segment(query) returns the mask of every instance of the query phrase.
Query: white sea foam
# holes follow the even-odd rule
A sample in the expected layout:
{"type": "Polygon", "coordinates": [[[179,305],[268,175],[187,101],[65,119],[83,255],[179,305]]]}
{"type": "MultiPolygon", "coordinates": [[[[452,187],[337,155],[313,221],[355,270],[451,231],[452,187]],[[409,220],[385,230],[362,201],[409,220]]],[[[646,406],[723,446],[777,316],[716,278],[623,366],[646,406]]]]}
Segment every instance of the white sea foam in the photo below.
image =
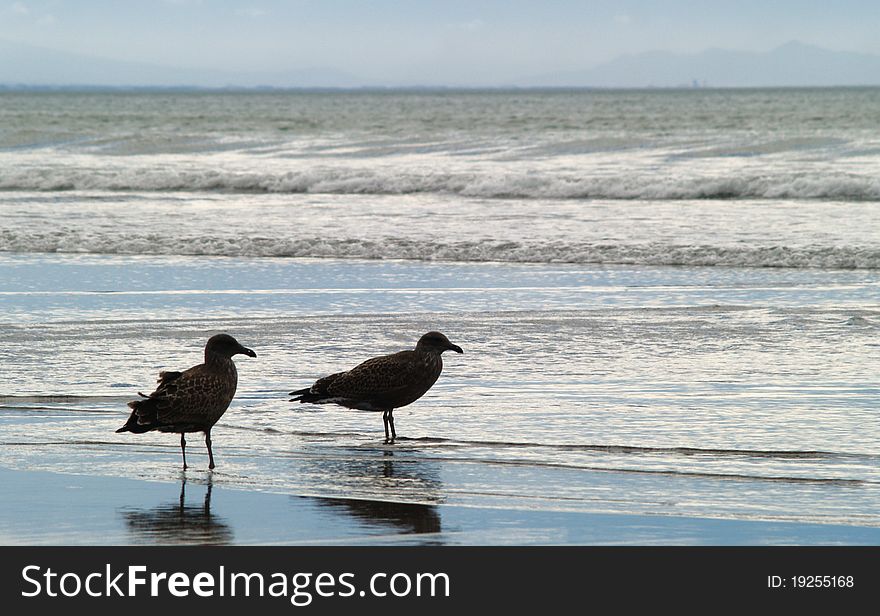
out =
{"type": "Polygon", "coordinates": [[[31,233],[3,230],[0,234],[0,251],[19,252],[143,255],[208,255],[213,256],[357,259],[374,260],[392,259],[432,261],[539,263],[591,263],[657,265],[852,269],[880,269],[880,250],[871,248],[766,246],[762,247],[728,247],[705,245],[672,245],[660,243],[627,244],[560,241],[548,242],[521,242],[492,240],[439,242],[388,237],[379,239],[345,239],[311,238],[285,239],[250,237],[121,233],[31,233]]]}
{"type": "Polygon", "coordinates": [[[180,97],[172,110],[152,98],[37,98],[19,100],[12,116],[16,128],[0,139],[0,251],[167,254],[523,262],[553,262],[877,269],[880,244],[870,231],[878,225],[880,142],[873,135],[872,114],[848,115],[855,103],[870,111],[878,105],[872,93],[813,92],[808,97],[784,93],[689,95],[645,93],[378,95],[247,97],[180,97]],[[743,125],[731,125],[732,113],[743,125]]]}
{"type": "Polygon", "coordinates": [[[318,167],[306,170],[281,172],[221,171],[210,169],[191,169],[122,167],[98,170],[71,168],[0,170],[0,190],[49,192],[78,190],[91,191],[163,192],[178,191],[258,193],[391,194],[431,193],[483,198],[663,200],[712,199],[823,199],[843,201],[861,201],[880,200],[880,177],[851,173],[831,172],[820,175],[802,172],[764,173],[741,173],[734,176],[642,173],[599,175],[564,173],[513,172],[506,169],[493,169],[483,172],[453,172],[379,168],[375,169],[318,167]]]}

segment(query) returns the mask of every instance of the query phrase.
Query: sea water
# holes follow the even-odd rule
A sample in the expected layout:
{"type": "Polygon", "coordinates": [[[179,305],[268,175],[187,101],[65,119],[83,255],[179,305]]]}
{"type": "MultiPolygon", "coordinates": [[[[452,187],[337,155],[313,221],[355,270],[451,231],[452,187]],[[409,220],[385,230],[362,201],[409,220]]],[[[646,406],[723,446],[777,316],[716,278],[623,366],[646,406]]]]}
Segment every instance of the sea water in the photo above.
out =
{"type": "MultiPolygon", "coordinates": [[[[0,466],[28,470],[180,481],[179,444],[172,434],[115,434],[138,391],[150,392],[158,372],[198,364],[208,335],[226,330],[259,355],[237,358],[240,389],[212,434],[217,464],[213,485],[302,496],[545,512],[654,515],[880,526],[880,425],[877,421],[880,335],[880,89],[700,91],[6,92],[0,98],[0,466]],[[466,353],[445,355],[444,373],[424,399],[395,412],[399,442],[385,447],[379,414],[288,403],[285,393],[371,357],[411,347],[423,332],[440,329],[466,353]]],[[[204,476],[204,448],[195,434],[188,441],[192,477],[204,476]]]]}

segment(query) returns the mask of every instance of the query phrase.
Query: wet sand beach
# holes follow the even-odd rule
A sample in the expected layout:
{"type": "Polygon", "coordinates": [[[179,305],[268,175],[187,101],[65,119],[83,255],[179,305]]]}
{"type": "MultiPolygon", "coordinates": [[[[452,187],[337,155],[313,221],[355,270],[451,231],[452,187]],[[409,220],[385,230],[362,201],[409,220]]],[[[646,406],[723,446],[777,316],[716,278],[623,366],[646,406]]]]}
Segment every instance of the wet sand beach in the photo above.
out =
{"type": "MultiPolygon", "coordinates": [[[[696,269],[378,262],[15,255],[1,258],[4,269],[21,274],[4,277],[6,392],[0,399],[0,465],[17,469],[179,484],[181,460],[176,434],[115,434],[129,413],[125,403],[153,382],[159,370],[184,368],[199,361],[208,334],[228,330],[259,355],[238,361],[240,387],[231,406],[212,432],[218,467],[212,479],[214,490],[269,492],[308,497],[408,503],[415,506],[527,511],[532,515],[618,514],[849,526],[857,533],[879,527],[878,446],[874,428],[871,345],[876,345],[877,312],[859,307],[874,290],[863,272],[763,270],[761,282],[749,284],[738,269],[696,269]],[[413,345],[415,333],[434,328],[449,332],[466,352],[446,359],[445,371],[426,397],[397,412],[398,442],[384,447],[381,414],[288,402],[286,393],[342,366],[413,345]],[[736,297],[736,306],[713,303],[725,293],[736,297]],[[584,306],[584,297],[602,298],[602,305],[584,306]],[[434,311],[412,312],[416,303],[434,311]]],[[[192,434],[186,451],[194,485],[203,480],[208,460],[201,435],[192,434]]],[[[476,543],[498,539],[475,532],[469,535],[476,543]]],[[[256,534],[270,542],[275,524],[256,534]]],[[[602,540],[589,532],[571,540],[602,540]]]]}
{"type": "Polygon", "coordinates": [[[151,482],[105,477],[93,477],[0,468],[0,495],[5,503],[0,512],[0,544],[10,545],[420,545],[876,545],[880,539],[880,529],[832,525],[739,521],[681,517],[614,514],[586,514],[528,509],[478,508],[335,498],[299,497],[214,486],[210,473],[200,473],[178,482],[151,482]]]}

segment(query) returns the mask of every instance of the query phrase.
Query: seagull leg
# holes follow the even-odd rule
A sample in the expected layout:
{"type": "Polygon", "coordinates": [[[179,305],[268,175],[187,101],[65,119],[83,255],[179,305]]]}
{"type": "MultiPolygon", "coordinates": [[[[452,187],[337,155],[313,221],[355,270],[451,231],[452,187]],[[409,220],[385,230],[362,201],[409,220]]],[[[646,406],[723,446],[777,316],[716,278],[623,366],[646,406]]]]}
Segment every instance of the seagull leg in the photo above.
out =
{"type": "Polygon", "coordinates": [[[387,411],[383,411],[383,421],[385,433],[385,444],[392,442],[389,436],[389,411],[385,410],[387,411]]]}
{"type": "Polygon", "coordinates": [[[183,470],[187,469],[185,450],[186,444],[185,435],[182,431],[181,436],[181,440],[180,442],[182,451],[183,461],[183,470]]]}
{"type": "Polygon", "coordinates": [[[212,443],[210,435],[210,428],[205,433],[205,441],[209,456],[209,469],[214,469],[215,465],[212,450],[212,443]]]}
{"type": "Polygon", "coordinates": [[[388,413],[388,418],[390,426],[391,432],[391,443],[394,443],[396,436],[393,414],[393,408],[388,413]]]}

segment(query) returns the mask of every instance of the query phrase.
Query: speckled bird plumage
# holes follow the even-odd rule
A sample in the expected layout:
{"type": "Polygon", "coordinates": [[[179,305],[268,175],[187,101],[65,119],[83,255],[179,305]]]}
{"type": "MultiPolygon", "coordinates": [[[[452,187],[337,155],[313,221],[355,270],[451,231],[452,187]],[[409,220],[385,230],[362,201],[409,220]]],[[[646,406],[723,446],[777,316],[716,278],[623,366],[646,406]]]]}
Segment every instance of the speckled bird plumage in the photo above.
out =
{"type": "Polygon", "coordinates": [[[157,390],[148,395],[140,393],[143,399],[128,402],[132,412],[127,423],[116,431],[142,433],[152,431],[180,433],[185,467],[186,468],[184,433],[204,431],[210,458],[209,469],[214,467],[210,436],[210,430],[226,411],[236,392],[238,380],[237,370],[231,357],[236,354],[245,354],[255,358],[255,352],[242,346],[233,337],[226,334],[219,334],[210,338],[205,348],[205,362],[182,372],[160,371],[157,390]]]}
{"type": "Polygon", "coordinates": [[[432,387],[442,372],[443,364],[441,355],[432,353],[421,353],[411,350],[367,360],[350,370],[319,379],[309,390],[310,394],[322,396],[322,403],[332,402],[350,408],[377,411],[403,407],[419,399],[432,387]]]}
{"type": "MultiPolygon", "coordinates": [[[[183,372],[160,372],[157,389],[143,400],[137,400],[127,403],[133,410],[137,428],[177,433],[202,431],[213,426],[224,414],[232,400],[237,388],[237,370],[231,358],[195,366],[183,372]]],[[[134,432],[139,430],[128,428],[134,432]]]]}
{"type": "Polygon", "coordinates": [[[446,350],[463,351],[438,332],[429,332],[422,337],[414,350],[409,350],[370,359],[345,372],[335,373],[317,380],[311,387],[291,392],[292,400],[303,403],[324,404],[332,403],[348,408],[372,411],[383,411],[386,428],[386,442],[393,442],[395,433],[392,413],[394,409],[409,405],[423,396],[436,382],[443,369],[442,353],[446,350]],[[389,437],[389,425],[392,431],[389,437]]]}

